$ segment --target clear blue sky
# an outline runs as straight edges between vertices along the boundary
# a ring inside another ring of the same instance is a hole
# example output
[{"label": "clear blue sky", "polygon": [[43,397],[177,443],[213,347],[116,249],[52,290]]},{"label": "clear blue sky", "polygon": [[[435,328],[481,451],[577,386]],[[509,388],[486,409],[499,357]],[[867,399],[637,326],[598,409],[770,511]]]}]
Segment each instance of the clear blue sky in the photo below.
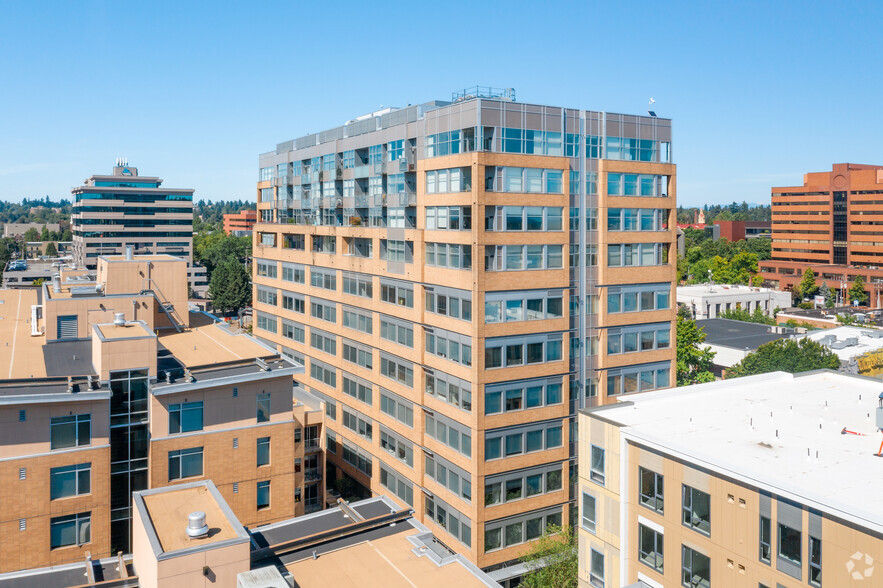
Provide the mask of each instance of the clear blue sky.
[{"label": "clear blue sky", "polygon": [[117,156],[125,156],[145,174],[161,176],[169,187],[196,188],[196,199],[254,199],[258,154],[273,149],[276,143],[333,126],[379,107],[450,98],[451,91],[476,84],[516,88],[518,101],[627,113],[644,113],[651,95],[659,115],[674,118],[674,157],[679,173],[679,205],[732,202],[769,202],[770,186],[800,183],[804,172],[826,170],[834,162],[883,163],[883,83],[878,64],[883,48],[880,26],[883,4],[879,2],[501,2],[202,2],[0,1],[0,199],[17,201],[24,197],[69,197],[71,188],[93,173],[109,173]]}]

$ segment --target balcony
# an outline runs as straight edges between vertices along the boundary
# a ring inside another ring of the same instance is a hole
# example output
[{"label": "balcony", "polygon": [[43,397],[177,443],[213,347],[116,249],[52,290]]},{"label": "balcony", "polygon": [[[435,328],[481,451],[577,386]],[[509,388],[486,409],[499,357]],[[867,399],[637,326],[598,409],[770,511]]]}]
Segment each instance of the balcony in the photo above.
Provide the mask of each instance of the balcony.
[{"label": "balcony", "polygon": [[312,452],[319,451],[321,448],[320,440],[317,438],[313,439],[305,439],[304,444],[305,452]]},{"label": "balcony", "polygon": [[314,482],[320,480],[322,477],[321,468],[306,468],[304,475],[305,482]]},{"label": "balcony", "polygon": [[354,167],[354,178],[359,179],[368,178],[371,174],[371,167],[373,166],[367,165],[362,165]]}]

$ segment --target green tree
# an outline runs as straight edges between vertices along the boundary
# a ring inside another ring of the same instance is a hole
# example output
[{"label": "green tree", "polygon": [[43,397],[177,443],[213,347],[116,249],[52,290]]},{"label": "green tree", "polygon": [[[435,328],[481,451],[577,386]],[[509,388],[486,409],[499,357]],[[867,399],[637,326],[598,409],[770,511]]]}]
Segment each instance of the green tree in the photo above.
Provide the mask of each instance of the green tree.
[{"label": "green tree", "polygon": [[800,301],[810,297],[814,296],[818,289],[816,285],[815,276],[814,272],[811,267],[807,267],[800,282],[799,283],[795,291],[798,296]]},{"label": "green tree", "polygon": [[747,322],[770,325],[776,325],[775,319],[764,314],[762,310],[758,307],[751,313],[740,308],[721,312],[718,316],[722,318]]},{"label": "green tree", "polygon": [[869,295],[864,289],[865,282],[862,276],[858,275],[849,289],[848,293],[850,302],[858,301],[861,306],[867,305],[869,299]]},{"label": "green tree", "polygon": [[68,242],[72,241],[72,234],[71,229],[67,228],[62,232],[61,237],[59,240],[64,242]]},{"label": "green tree", "polygon": [[50,233],[46,225],[43,225],[42,230],[40,236],[40,240],[45,242],[50,240]]},{"label": "green tree", "polygon": [[746,356],[743,360],[727,370],[727,379],[751,375],[780,371],[791,373],[797,373],[820,369],[839,369],[840,361],[836,355],[824,346],[808,338],[804,338],[798,341],[791,339],[781,339],[759,346],[756,351]]},{"label": "green tree", "polygon": [[57,256],[58,252],[56,247],[55,242],[51,241],[47,244],[46,251],[46,255],[49,256]]},{"label": "green tree", "polygon": [[40,240],[40,234],[35,227],[31,227],[25,232],[23,237],[26,242],[34,242]]},{"label": "green tree", "polygon": [[209,296],[216,310],[225,313],[229,311],[236,311],[250,304],[252,293],[250,279],[244,265],[233,259],[227,259],[217,266],[210,279],[209,286]]},{"label": "green tree", "polygon": [[557,588],[576,588],[578,584],[578,544],[576,534],[573,529],[568,527],[560,528],[554,525],[550,525],[542,537],[535,542],[521,560],[526,566],[528,570],[520,585],[525,588],[543,588],[553,586]]},{"label": "green tree", "polygon": [[827,286],[826,282],[823,281],[818,291],[818,295],[824,296],[825,300],[825,304],[826,308],[833,308],[835,303],[835,296],[833,291]]},{"label": "green tree", "polygon": [[714,375],[712,371],[712,361],[715,354],[702,344],[705,340],[704,331],[698,327],[694,321],[678,316],[676,331],[677,385],[681,386],[704,382],[710,382],[714,380]]}]

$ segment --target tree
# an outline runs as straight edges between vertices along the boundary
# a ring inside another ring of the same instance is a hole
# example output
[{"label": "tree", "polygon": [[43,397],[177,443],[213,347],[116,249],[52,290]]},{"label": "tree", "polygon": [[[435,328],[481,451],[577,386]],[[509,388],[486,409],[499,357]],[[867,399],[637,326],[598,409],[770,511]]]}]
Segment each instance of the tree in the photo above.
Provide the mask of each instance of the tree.
[{"label": "tree", "polygon": [[816,285],[815,276],[814,272],[811,267],[807,267],[800,282],[797,287],[795,292],[798,296],[800,301],[812,296],[816,293],[818,289]]},{"label": "tree", "polygon": [[563,588],[576,588],[578,584],[578,544],[576,534],[570,527],[560,528],[554,525],[549,525],[544,535],[533,544],[530,549],[520,560],[526,565],[528,571],[519,585],[525,588],[543,588],[551,586]]},{"label": "tree", "polygon": [[765,315],[762,309],[758,307],[751,313],[740,308],[721,312],[718,316],[720,318],[770,325],[776,325],[775,319]]},{"label": "tree", "polygon": [[50,233],[46,225],[43,225],[42,230],[40,236],[40,240],[45,242],[50,240]]},{"label": "tree", "polygon": [[49,256],[57,256],[58,252],[55,244],[52,240],[47,244],[46,251],[46,255]]},{"label": "tree", "polygon": [[756,351],[748,355],[741,361],[728,370],[726,375],[727,379],[738,377],[781,371],[792,373],[797,373],[820,369],[839,369],[840,361],[837,355],[822,345],[808,338],[804,338],[798,341],[791,339],[781,339],[759,346]]},{"label": "tree", "polygon": [[676,329],[677,385],[681,386],[704,382],[710,382],[714,380],[714,375],[712,371],[712,361],[715,354],[702,344],[705,340],[704,331],[696,325],[695,321],[685,319],[678,315]]},{"label": "tree", "polygon": [[865,282],[862,276],[858,275],[849,289],[848,293],[850,302],[858,301],[859,305],[866,306],[869,300],[869,295],[864,289]]},{"label": "tree", "polygon": [[233,259],[228,259],[216,267],[210,279],[209,288],[209,296],[216,310],[222,312],[235,311],[250,304],[252,292],[249,276],[243,264]]},{"label": "tree", "polygon": [[24,237],[25,242],[34,242],[40,240],[40,234],[35,227],[31,227],[25,232]]},{"label": "tree", "polygon": [[825,298],[825,304],[826,308],[833,308],[835,303],[834,292],[830,290],[825,281],[823,281],[817,293]]}]

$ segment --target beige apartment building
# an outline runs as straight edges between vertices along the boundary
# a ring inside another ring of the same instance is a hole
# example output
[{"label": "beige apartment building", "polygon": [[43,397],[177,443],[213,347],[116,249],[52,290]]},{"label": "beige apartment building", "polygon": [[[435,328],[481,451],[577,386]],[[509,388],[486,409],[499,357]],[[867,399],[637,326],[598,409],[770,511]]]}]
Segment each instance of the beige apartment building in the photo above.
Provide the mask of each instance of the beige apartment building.
[{"label": "beige apartment building", "polygon": [[606,402],[625,392],[670,387],[673,376],[675,166],[671,162],[671,120],[515,103],[514,92],[482,88],[456,94],[452,100],[384,110],[350,120],[345,125],[283,143],[259,157],[258,222],[254,228],[254,336],[306,366],[298,382],[325,402],[329,479],[345,474],[371,490],[413,507],[417,517],[449,546],[504,581],[521,573],[519,566],[498,569],[518,558],[549,524],[565,524],[575,516],[576,410]]},{"label": "beige apartment building", "polygon": [[[322,459],[318,442],[306,443],[306,439],[320,439],[323,416],[317,399],[293,395],[292,377],[304,369],[244,333],[235,333],[206,314],[189,311],[187,297],[187,260],[167,255],[133,255],[130,249],[126,254],[98,257],[96,271],[64,269],[40,289],[0,290],[0,325],[5,343],[0,352],[0,573],[83,561],[87,554],[96,559],[131,550],[132,492],[210,479],[244,525],[271,524],[320,508]],[[311,487],[314,498],[308,502],[305,487]]]},{"label": "beige apartment building", "polygon": [[750,588],[879,586],[883,553],[883,507],[879,498],[881,427],[883,423],[883,401],[878,380],[824,370],[795,375],[780,372],[629,396],[614,404],[586,409],[580,413],[579,524],[580,587],[746,587]]}]

